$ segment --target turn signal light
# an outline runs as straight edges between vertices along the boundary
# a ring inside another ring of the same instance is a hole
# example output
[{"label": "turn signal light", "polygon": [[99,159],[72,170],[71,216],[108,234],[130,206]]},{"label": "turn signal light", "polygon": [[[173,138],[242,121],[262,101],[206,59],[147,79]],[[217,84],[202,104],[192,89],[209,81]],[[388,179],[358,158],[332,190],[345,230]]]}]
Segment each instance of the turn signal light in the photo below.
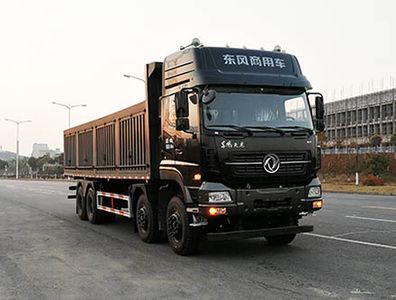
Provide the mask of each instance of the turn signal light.
[{"label": "turn signal light", "polygon": [[315,200],[317,201],[313,201],[312,206],[314,209],[319,209],[323,207],[323,201],[321,200]]},{"label": "turn signal light", "polygon": [[212,207],[210,207],[208,211],[210,216],[214,216],[223,215],[227,213],[227,212],[226,208]]}]

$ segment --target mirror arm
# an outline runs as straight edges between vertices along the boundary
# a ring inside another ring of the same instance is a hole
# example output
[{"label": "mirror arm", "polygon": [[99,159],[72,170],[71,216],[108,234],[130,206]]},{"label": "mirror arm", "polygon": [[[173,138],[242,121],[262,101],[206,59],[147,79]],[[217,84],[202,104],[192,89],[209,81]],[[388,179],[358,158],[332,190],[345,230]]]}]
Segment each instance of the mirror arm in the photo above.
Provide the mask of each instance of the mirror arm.
[{"label": "mirror arm", "polygon": [[318,95],[322,97],[323,99],[324,97],[322,96],[324,95],[319,92],[306,92],[307,96],[312,95]]},{"label": "mirror arm", "polygon": [[197,134],[193,131],[189,129],[185,130],[183,130],[185,133],[193,135],[195,135]]}]

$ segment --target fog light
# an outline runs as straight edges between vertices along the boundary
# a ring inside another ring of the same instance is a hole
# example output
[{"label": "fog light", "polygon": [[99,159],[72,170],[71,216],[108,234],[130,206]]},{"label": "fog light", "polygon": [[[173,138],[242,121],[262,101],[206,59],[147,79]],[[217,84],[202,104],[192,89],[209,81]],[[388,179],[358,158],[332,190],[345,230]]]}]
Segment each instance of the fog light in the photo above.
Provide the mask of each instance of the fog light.
[{"label": "fog light", "polygon": [[228,191],[223,191],[221,192],[209,192],[208,194],[208,198],[209,202],[215,203],[224,202],[231,202],[232,200],[230,195]]},{"label": "fog light", "polygon": [[212,207],[210,207],[208,211],[210,216],[214,216],[223,215],[227,213],[227,212],[226,208]]},{"label": "fog light", "polygon": [[321,200],[315,200],[317,201],[313,201],[312,205],[313,209],[319,209],[323,207],[323,201]]},{"label": "fog light", "polygon": [[315,187],[310,187],[309,190],[308,194],[308,198],[314,198],[321,197],[321,187],[319,186],[313,186]]},{"label": "fog light", "polygon": [[200,181],[201,179],[201,174],[200,173],[196,173],[193,178],[194,181]]}]

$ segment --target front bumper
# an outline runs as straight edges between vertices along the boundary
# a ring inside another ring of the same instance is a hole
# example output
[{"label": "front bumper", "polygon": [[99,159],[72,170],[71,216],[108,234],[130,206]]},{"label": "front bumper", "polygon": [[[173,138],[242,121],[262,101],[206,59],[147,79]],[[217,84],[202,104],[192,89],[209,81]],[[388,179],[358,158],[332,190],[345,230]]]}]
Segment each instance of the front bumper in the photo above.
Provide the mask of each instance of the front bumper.
[{"label": "front bumper", "polygon": [[[321,208],[313,205],[315,201],[320,201],[322,197],[311,198],[307,198],[309,188],[315,186],[320,186],[319,179],[314,178],[309,185],[289,188],[282,187],[276,188],[254,189],[231,189],[219,183],[203,183],[198,192],[198,203],[199,213],[206,218],[214,218],[209,213],[209,209],[212,207],[226,208],[223,211],[225,215],[233,217],[245,217],[263,215],[272,216],[282,214],[298,215],[301,213],[308,213],[313,212]],[[208,203],[208,193],[213,191],[226,191],[230,193],[232,200],[231,202],[213,203]]]},{"label": "front bumper", "polygon": [[289,226],[273,228],[269,228],[252,230],[243,230],[228,232],[213,232],[207,234],[207,241],[233,240],[243,239],[250,238],[268,236],[275,236],[292,234],[296,234],[304,232],[313,232],[313,225],[304,225],[302,226]]}]

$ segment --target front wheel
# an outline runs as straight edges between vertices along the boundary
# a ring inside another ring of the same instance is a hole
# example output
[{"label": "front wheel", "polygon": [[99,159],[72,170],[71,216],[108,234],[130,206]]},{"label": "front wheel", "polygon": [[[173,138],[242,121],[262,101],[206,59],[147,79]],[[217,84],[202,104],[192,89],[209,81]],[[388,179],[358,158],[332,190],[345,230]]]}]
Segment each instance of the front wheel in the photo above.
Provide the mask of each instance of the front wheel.
[{"label": "front wheel", "polygon": [[170,201],[167,208],[167,236],[171,247],[174,252],[180,255],[187,255],[192,254],[198,251],[200,245],[203,237],[202,230],[199,228],[193,228],[189,226],[189,221],[187,213],[184,204],[179,196],[174,196]]},{"label": "front wheel", "polygon": [[293,241],[296,236],[296,234],[288,234],[286,235],[272,236],[268,236],[264,237],[267,239],[269,245],[287,245]]}]

